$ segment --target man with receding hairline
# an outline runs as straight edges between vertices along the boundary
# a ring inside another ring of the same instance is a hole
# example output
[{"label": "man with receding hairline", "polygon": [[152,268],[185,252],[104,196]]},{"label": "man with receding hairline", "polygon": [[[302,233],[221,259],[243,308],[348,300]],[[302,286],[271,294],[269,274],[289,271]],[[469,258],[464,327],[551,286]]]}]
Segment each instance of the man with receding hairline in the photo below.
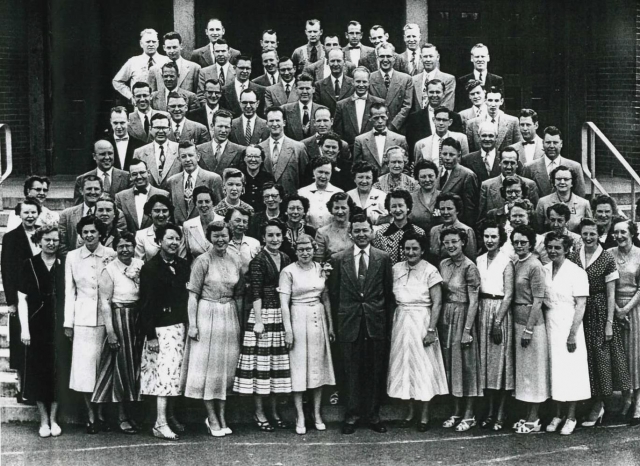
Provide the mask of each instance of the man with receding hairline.
[{"label": "man with receding hairline", "polygon": [[444,93],[441,104],[451,110],[454,110],[456,83],[455,76],[440,71],[440,56],[436,47],[432,44],[424,44],[420,49],[420,62],[422,65],[422,70],[419,74],[414,74],[412,79],[414,88],[412,111],[417,111],[426,107],[429,103],[427,89],[427,84],[431,81],[436,79],[442,82],[444,87]]},{"label": "man with receding hairline", "polygon": [[[338,36],[327,35],[324,39],[324,57],[316,62],[308,65],[304,68],[304,73],[311,75],[314,79],[317,82],[332,74],[331,65],[329,61],[329,52],[336,49],[341,50]],[[342,73],[350,77],[352,77],[355,66],[350,62],[346,62],[344,53],[343,51],[342,66]]]},{"label": "man with receding hairline", "polygon": [[92,157],[96,164],[96,168],[84,174],[77,177],[74,192],[74,204],[78,205],[83,202],[82,187],[84,178],[88,176],[98,176],[102,183],[104,192],[110,195],[113,199],[117,193],[129,187],[129,181],[128,172],[113,167],[114,157],[114,149],[112,144],[104,138],[95,142],[93,146]]},{"label": "man with receding hairline", "polygon": [[[213,65],[216,61],[215,57],[213,44],[215,44],[218,39],[224,39],[225,29],[220,20],[215,18],[213,18],[208,21],[205,32],[210,43],[193,51],[191,58],[192,61],[198,64],[203,68]],[[229,47],[229,62],[233,65],[237,64],[237,59],[241,53],[237,50]]]},{"label": "man with receding hairline", "polygon": [[353,79],[345,75],[344,70],[344,54],[341,49],[333,49],[329,51],[328,57],[330,65],[331,74],[322,80],[315,83],[315,91],[316,101],[322,105],[326,106],[334,115],[337,102],[352,95],[355,91]]},{"label": "man with receding hairline", "polygon": [[171,130],[170,117],[163,114],[156,114],[151,119],[151,133],[154,141],[134,151],[134,157],[145,162],[149,170],[151,184],[160,188],[165,189],[167,179],[172,175],[181,171],[181,166],[178,157],[178,143],[168,140],[169,133]]},{"label": "man with receding hairline", "polygon": [[261,49],[263,53],[267,51],[273,50],[277,52],[278,43],[276,30],[268,29],[263,31],[262,38],[260,41]]},{"label": "man with receding hairline", "polygon": [[278,65],[279,58],[276,50],[269,50],[267,51],[263,51],[261,55],[263,67],[265,71],[264,74],[251,81],[266,88],[270,86],[274,85],[280,81]]},{"label": "man with receding hairline", "polygon": [[[182,36],[176,32],[169,32],[163,36],[163,48],[168,58],[178,66],[179,77],[178,78],[177,87],[195,93],[197,87],[201,65],[185,59],[182,56],[183,45],[182,44]],[[162,77],[162,70],[161,66],[156,65],[149,70],[149,83],[152,91],[161,90],[165,87]]]},{"label": "man with receding hairline", "polygon": [[257,144],[265,140],[269,137],[269,131],[266,125],[266,121],[256,114],[259,104],[256,93],[253,90],[249,89],[242,92],[240,99],[240,104],[242,111],[242,115],[233,119],[229,139],[232,142],[241,145],[246,146],[250,144]]},{"label": "man with receding hairline", "polygon": [[469,102],[466,93],[466,85],[468,81],[473,80],[479,81],[486,90],[492,87],[498,88],[504,97],[504,81],[501,76],[488,72],[488,65],[490,58],[488,47],[481,43],[473,46],[471,50],[471,56],[470,60],[474,68],[473,72],[458,78],[456,104],[459,109],[467,108]]},{"label": "man with receding hairline", "polygon": [[[388,43],[389,35],[381,25],[373,25],[369,32],[369,40],[373,47],[374,48],[373,53],[361,58],[359,65],[368,68],[373,73],[379,69],[379,64],[375,48],[376,49],[378,45]],[[399,70],[399,56],[396,52],[394,47],[394,54],[395,60],[393,64],[393,69]]]},{"label": "man with receding hairline", "polygon": [[323,32],[320,21],[316,19],[312,19],[305,22],[305,34],[307,37],[308,43],[295,49],[291,57],[296,70],[296,74],[301,73],[304,69],[308,65],[316,62],[322,58],[323,50],[321,39]]},{"label": "man with receding hairline", "polygon": [[110,115],[110,120],[111,130],[105,138],[111,144],[114,149],[114,167],[118,169],[127,170],[130,162],[136,149],[144,145],[144,142],[133,137],[130,137],[129,124],[129,120],[126,108],[121,106],[111,108]]}]

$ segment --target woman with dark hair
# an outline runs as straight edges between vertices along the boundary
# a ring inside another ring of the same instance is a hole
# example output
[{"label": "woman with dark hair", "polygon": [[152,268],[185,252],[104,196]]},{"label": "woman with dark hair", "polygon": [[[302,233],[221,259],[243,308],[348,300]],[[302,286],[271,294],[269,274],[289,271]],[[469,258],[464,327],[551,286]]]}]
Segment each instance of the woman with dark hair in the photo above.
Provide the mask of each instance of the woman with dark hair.
[{"label": "woman with dark hair", "polygon": [[387,212],[384,206],[384,201],[386,197],[385,192],[373,187],[373,184],[377,181],[378,175],[377,169],[367,162],[361,161],[354,163],[351,171],[356,187],[347,193],[352,199],[356,206],[364,210],[367,216],[375,226],[380,220],[387,216]]},{"label": "woman with dark hair", "polygon": [[[443,280],[444,302],[443,310],[438,325],[438,334],[442,340],[441,344],[449,389],[455,400],[454,414],[443,423],[443,428],[451,428],[455,426],[457,432],[464,432],[477,425],[474,412],[475,398],[482,396],[477,329],[475,321],[478,309],[478,298],[481,280],[478,270],[471,260],[463,254],[463,247],[468,240],[467,233],[463,230],[451,227],[441,231],[440,239],[450,256],[440,262],[440,272]],[[463,412],[462,403],[463,399],[465,404]]]},{"label": "woman with dark hair", "polygon": [[417,181],[410,176],[404,173],[405,167],[408,163],[408,157],[405,149],[399,146],[392,146],[387,149],[383,157],[382,162],[383,166],[388,166],[388,172],[380,177],[373,187],[387,193],[400,189],[412,193],[419,189],[419,185]]},{"label": "woman with dark hair", "polygon": [[386,252],[391,256],[392,265],[405,260],[404,251],[400,246],[400,242],[404,234],[409,231],[412,231],[419,235],[426,236],[425,230],[413,224],[409,219],[413,204],[413,200],[411,194],[407,191],[402,189],[398,189],[387,194],[385,201],[385,208],[390,214],[392,219],[390,223],[383,225],[375,234],[372,244],[373,246]]},{"label": "woman with dark hair", "polygon": [[240,257],[227,251],[231,235],[229,228],[224,222],[213,222],[207,226],[207,238],[213,245],[211,251],[201,255],[194,261],[187,287],[189,291],[188,309],[190,346],[185,391],[185,397],[203,400],[207,411],[205,423],[210,434],[215,437],[221,437],[232,433],[225,420],[225,406],[227,391],[232,388],[240,349],[240,329],[239,316],[243,309],[243,299],[245,290]]},{"label": "woman with dark hair", "polygon": [[[519,176],[514,175],[510,176],[505,176],[500,189],[500,194],[504,202],[504,206],[492,209],[486,212],[486,221],[493,221],[504,226],[505,226],[508,235],[510,229],[506,227],[509,223],[508,219],[510,210],[514,203],[523,199],[528,199],[528,195],[529,193],[527,184]],[[482,216],[482,211],[479,215]]]},{"label": "woman with dark hair", "polygon": [[[591,202],[591,207],[593,214],[593,218],[597,225],[600,243],[605,251],[606,250],[616,247],[617,243],[613,233],[613,219],[619,217],[625,217],[619,211],[615,199],[607,195],[602,194],[595,197]],[[640,247],[640,238],[636,234],[632,239],[633,246]],[[577,234],[580,231],[576,230]]]},{"label": "woman with dark hair", "polygon": [[309,200],[303,196],[297,194],[293,194],[286,197],[282,205],[282,210],[286,220],[283,241],[280,250],[287,255],[292,261],[296,259],[295,251],[295,247],[298,237],[305,234],[315,238],[317,231],[314,227],[306,224],[305,219],[310,206]]},{"label": "woman with dark hair", "polygon": [[251,220],[247,234],[251,237],[261,241],[261,228],[262,224],[271,219],[278,219],[284,222],[284,216],[285,212],[282,205],[285,195],[284,188],[280,185],[273,182],[266,182],[262,187],[262,200],[266,208],[258,212],[251,216]]},{"label": "woman with dark hair", "polygon": [[568,435],[574,431],[577,422],[575,413],[577,401],[590,399],[590,389],[587,351],[582,324],[585,309],[586,299],[589,294],[589,284],[586,272],[571,261],[565,260],[567,254],[571,251],[572,241],[568,236],[550,232],[545,238],[545,245],[550,262],[546,265],[545,322],[548,339],[550,366],[551,396],[556,403],[556,415],[546,428],[546,432],[556,432],[563,421],[562,405],[567,404],[566,420],[559,434]]},{"label": "woman with dark hair", "polygon": [[413,422],[414,412],[413,400],[422,404],[417,427],[419,432],[424,432],[429,429],[429,402],[435,395],[444,395],[448,393],[446,374],[436,328],[442,305],[441,283],[442,279],[437,269],[423,258],[427,250],[426,237],[419,235],[412,231],[407,231],[402,238],[399,246],[404,250],[406,260],[393,265],[393,290],[398,306],[394,314],[387,386],[387,393],[390,397],[407,400],[408,411],[400,426],[407,427]]},{"label": "woman with dark hair", "polygon": [[274,182],[274,177],[264,169],[264,162],[266,154],[263,148],[257,144],[250,144],[244,150],[241,156],[242,161],[239,167],[244,176],[245,182],[245,188],[244,192],[241,196],[241,200],[252,206],[257,213],[265,209],[262,196],[264,183]]},{"label": "woman with dark hair", "polygon": [[619,320],[615,320],[616,295],[615,297],[616,282],[620,277],[614,256],[608,251],[604,251],[599,241],[600,224],[590,219],[583,219],[580,223],[578,230],[581,234],[583,246],[569,255],[569,259],[586,271],[589,282],[589,295],[586,302],[586,308],[583,322],[587,349],[591,390],[593,404],[588,419],[580,424],[585,427],[592,427],[602,420],[605,410],[605,398],[611,396],[614,391],[629,391],[631,387],[629,372]]},{"label": "woman with dark hair", "polygon": [[178,440],[178,433],[184,432],[185,428],[176,418],[174,408],[174,399],[184,393],[184,378],[182,377],[188,318],[187,312],[188,294],[186,286],[190,277],[190,269],[187,261],[177,256],[182,237],[182,230],[174,224],[168,224],[157,229],[156,240],[160,247],[160,252],[141,267],[140,275],[140,316],[141,330],[147,336],[141,360],[140,385],[140,395],[156,396],[157,409],[156,419],[153,430],[154,436],[171,440]]},{"label": "woman with dark hair", "polygon": [[101,231],[101,237],[100,242],[106,247],[112,247],[115,239],[120,233],[116,226],[117,225],[120,212],[116,207],[115,201],[106,194],[103,194],[96,203],[95,208],[95,216],[100,221]]},{"label": "woman with dark hair", "polygon": [[[516,226],[527,226],[532,228],[533,210],[533,204],[527,199],[521,199],[513,202],[509,210],[508,222],[505,226],[505,230],[508,238],[501,250],[510,256],[514,261],[517,260],[517,254],[514,246],[511,241],[511,234]],[[532,247],[532,252],[537,259],[544,254],[544,237],[541,235],[536,235],[535,243]]]},{"label": "woman with dark hair", "polygon": [[314,256],[314,260],[321,263],[328,261],[332,254],[339,252],[354,245],[349,232],[350,219],[355,213],[356,205],[347,193],[340,192],[332,195],[327,203],[327,207],[332,216],[331,223],[318,229],[316,233],[315,240],[317,244],[317,248]]},{"label": "woman with dark hair", "polygon": [[[566,225],[572,215],[569,207],[562,203],[557,203],[546,208],[546,221],[552,230],[542,234],[543,238],[552,232],[554,232],[558,235],[568,236],[571,240],[571,250],[566,255],[580,248],[582,244],[580,235],[568,230]],[[536,250],[539,254],[539,258],[542,264],[545,265],[551,262],[546,252],[546,248],[541,248],[537,247]]]},{"label": "woman with dark hair", "polygon": [[418,226],[422,228],[426,231],[431,231],[432,227],[438,224],[442,221],[437,202],[440,192],[437,188],[438,173],[438,167],[431,160],[420,160],[416,165],[414,169],[414,176],[421,188],[412,194],[413,206],[411,216],[411,220]]},{"label": "woman with dark hair", "polygon": [[[25,180],[23,187],[23,191],[25,198],[36,202],[40,207],[39,214],[35,224],[38,227],[47,224],[58,223],[60,218],[58,213],[47,208],[43,205],[47,198],[51,183],[49,178],[44,176],[32,175]],[[18,212],[12,211],[8,216],[6,231],[9,232],[21,225],[21,219]]]},{"label": "woman with dark hair", "polygon": [[440,193],[436,199],[435,204],[439,212],[442,223],[431,228],[430,233],[430,255],[434,264],[448,256],[447,248],[442,245],[440,232],[447,228],[456,228],[465,231],[468,239],[463,250],[464,254],[474,262],[477,254],[476,238],[473,229],[458,220],[458,215],[462,212],[463,206],[462,199],[456,194],[448,192],[444,193]]},{"label": "woman with dark hair", "polygon": [[229,209],[235,207],[239,207],[254,214],[254,208],[245,202],[241,200],[241,196],[244,192],[245,179],[243,173],[239,170],[235,168],[225,168],[223,172],[223,191],[225,196],[214,208],[215,213],[219,215],[224,216]]},{"label": "woman with dark hair", "polygon": [[34,401],[37,405],[40,417],[39,437],[60,436],[62,431],[57,421],[59,402],[67,382],[65,378],[67,362],[63,356],[64,337],[60,323],[64,297],[64,264],[56,256],[59,243],[59,233],[56,224],[45,224],[36,230],[31,237],[32,241],[40,246],[41,253],[25,260],[17,270],[17,304],[21,327],[20,343],[25,346],[24,355],[24,366],[22,372],[22,393],[25,400]]},{"label": "woman with dark hair", "polygon": [[277,395],[291,393],[291,378],[289,356],[285,343],[285,327],[283,321],[289,319],[289,315],[283,315],[277,288],[281,271],[291,263],[289,257],[280,250],[284,235],[284,225],[276,219],[269,219],[261,228],[264,247],[251,262],[249,274],[250,279],[253,305],[245,329],[233,387],[234,391],[243,395],[253,395],[255,404],[254,419],[261,431],[270,432],[275,430],[264,412],[263,400],[265,396],[270,398],[271,416],[275,425],[279,428],[289,428],[288,424],[282,420],[277,410]]},{"label": "woman with dark hair", "polygon": [[516,433],[527,434],[540,431],[541,427],[538,411],[540,405],[551,396],[548,342],[542,307],[546,289],[544,268],[533,253],[537,237],[533,229],[526,225],[517,225],[511,233],[510,238],[517,258],[514,262],[514,295],[513,299],[514,339],[521,338],[515,341],[515,398],[527,404],[528,408],[527,416],[519,421],[514,426]]},{"label": "woman with dark hair", "polygon": [[100,244],[99,221],[93,216],[82,217],[76,226],[78,237],[84,242],[81,247],[71,251],[67,254],[65,268],[65,315],[64,322],[65,334],[72,342],[72,356],[69,389],[82,393],[88,413],[87,433],[92,434],[109,429],[102,416],[102,405],[98,405],[98,416],[97,420],[91,398],[98,381],[100,358],[106,335],[104,313],[100,311],[99,292],[99,280],[103,269],[117,253],[113,250]]},{"label": "woman with dark hair", "polygon": [[[140,259],[146,262],[156,255],[160,248],[156,240],[156,231],[159,227],[164,226],[172,220],[174,208],[169,197],[161,194],[153,194],[147,201],[144,206],[144,214],[150,217],[152,221],[152,225],[150,227],[140,230],[135,233],[135,258]],[[186,258],[186,248],[184,238],[178,252],[179,257]]]},{"label": "woman with dark hair", "polygon": [[612,220],[613,234],[619,246],[608,250],[613,256],[616,261],[620,277],[616,282],[616,295],[615,318],[620,325],[628,364],[632,392],[629,392],[622,411],[625,416],[635,398],[634,408],[631,421],[632,426],[640,425],[640,248],[633,245],[632,239],[636,237],[638,233],[637,225],[632,221],[618,217]]},{"label": "woman with dark hair", "polygon": [[495,431],[502,430],[506,417],[505,407],[506,399],[515,386],[514,374],[515,366],[513,350],[513,331],[511,305],[513,297],[514,268],[509,256],[500,251],[506,241],[507,236],[503,226],[491,221],[484,221],[481,228],[484,248],[487,252],[477,258],[477,266],[481,280],[479,308],[478,313],[481,385],[488,400],[487,416],[480,424],[480,428],[489,428]]},{"label": "woman with dark hair", "polygon": [[117,403],[119,413],[117,429],[126,434],[137,434],[137,429],[128,416],[125,404],[138,400],[140,363],[143,338],[139,333],[139,313],[138,308],[140,273],[144,261],[134,258],[135,236],[128,232],[124,232],[113,241],[113,248],[117,254],[116,258],[108,263],[101,273],[98,284],[99,304],[106,330],[107,338],[102,349],[99,367],[99,372],[92,398],[92,403]]},{"label": "woman with dark hair", "polygon": [[[346,153],[350,158],[344,157],[341,148],[344,143],[338,135],[331,130],[320,137],[319,146],[322,156],[326,158],[331,162],[332,166],[331,180],[333,181],[333,185],[341,190],[348,190],[353,188],[354,184],[351,175],[351,166],[352,162],[350,157],[350,153],[347,149]],[[313,158],[311,161],[311,167],[313,167]]]},{"label": "woman with dark hair", "polygon": [[192,260],[204,253],[209,251],[212,247],[211,243],[205,239],[205,234],[206,228],[212,222],[217,221],[221,221],[224,219],[213,211],[213,203],[214,195],[210,188],[206,186],[197,186],[193,191],[192,198],[199,213],[198,217],[185,221],[183,225],[184,240],[183,241],[187,250],[188,257]]},{"label": "woman with dark hair", "polygon": [[339,192],[343,192],[343,190],[331,184],[330,181],[333,171],[333,162],[325,156],[321,156],[316,158],[312,161],[310,166],[313,174],[314,183],[299,189],[298,194],[308,199],[310,203],[310,207],[307,216],[308,224],[317,229],[323,227],[331,222],[331,215],[327,207],[327,204],[332,195]]}]

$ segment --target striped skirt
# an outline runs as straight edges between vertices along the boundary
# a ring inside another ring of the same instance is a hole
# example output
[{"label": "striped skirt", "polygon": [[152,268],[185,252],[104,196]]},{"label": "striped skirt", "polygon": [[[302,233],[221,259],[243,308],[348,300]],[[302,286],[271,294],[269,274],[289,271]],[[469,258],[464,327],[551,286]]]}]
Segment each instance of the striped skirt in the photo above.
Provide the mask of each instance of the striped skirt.
[{"label": "striped skirt", "polygon": [[183,394],[185,380],[182,376],[182,370],[184,362],[185,350],[186,328],[185,324],[178,324],[165,327],[157,327],[156,332],[159,348],[158,352],[153,352],[148,349],[148,343],[145,342],[141,363],[140,390],[140,395],[163,396],[178,396]]},{"label": "striped skirt", "polygon": [[118,339],[119,345],[118,349],[112,351],[106,339],[103,346],[99,367],[99,373],[91,401],[97,403],[135,401],[139,399],[139,389],[138,385],[140,372],[141,345],[142,339],[137,332],[138,311],[134,304],[125,305],[112,303],[112,316],[114,331]]},{"label": "striped skirt", "polygon": [[261,313],[264,326],[264,332],[258,340],[253,330],[255,323],[255,313],[252,309],[247,323],[235,376],[233,390],[238,393],[249,395],[263,395],[287,393],[291,393],[291,377],[289,353],[285,345],[283,319],[281,309],[262,309]]}]

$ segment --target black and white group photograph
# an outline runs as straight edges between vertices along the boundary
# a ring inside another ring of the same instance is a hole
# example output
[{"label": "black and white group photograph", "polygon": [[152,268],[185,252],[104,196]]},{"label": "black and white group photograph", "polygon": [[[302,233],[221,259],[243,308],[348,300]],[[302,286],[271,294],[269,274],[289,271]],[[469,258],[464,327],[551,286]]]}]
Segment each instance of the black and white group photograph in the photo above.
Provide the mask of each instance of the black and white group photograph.
[{"label": "black and white group photograph", "polygon": [[0,7],[0,465],[116,466],[201,464],[274,466],[563,465],[640,465],[640,4],[635,0],[268,0],[3,0]]}]

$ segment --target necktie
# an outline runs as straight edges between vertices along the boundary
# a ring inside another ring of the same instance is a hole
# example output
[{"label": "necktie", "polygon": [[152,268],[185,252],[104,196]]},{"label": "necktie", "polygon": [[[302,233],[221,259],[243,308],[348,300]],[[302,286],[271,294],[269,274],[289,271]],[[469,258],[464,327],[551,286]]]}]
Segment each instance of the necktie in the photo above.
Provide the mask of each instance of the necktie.
[{"label": "necktie", "polygon": [[269,75],[269,77],[271,85],[275,85],[275,77],[273,75]]},{"label": "necktie", "polygon": [[384,80],[385,87],[388,89],[390,85],[390,77],[388,73],[385,73]]},{"label": "necktie", "polygon": [[144,120],[144,130],[148,138],[149,134],[149,129],[150,127],[148,115],[145,115]]},{"label": "necktie", "polygon": [[272,155],[272,160],[274,167],[278,164],[277,163],[279,156],[280,151],[279,148],[279,141],[274,141]]},{"label": "necktie", "polygon": [[103,192],[108,193],[110,192],[111,184],[109,173],[105,172],[104,174],[103,183]]},{"label": "necktie", "polygon": [[285,86],[285,91],[287,98],[288,99],[290,95],[290,84],[287,83]]},{"label": "necktie", "polygon": [[552,171],[556,168],[556,162],[554,161],[550,161],[552,162],[548,165],[548,169],[547,170],[549,175],[550,175]]},{"label": "necktie", "polygon": [[310,120],[309,116],[308,107],[307,105],[303,105],[303,114],[302,118],[303,130],[303,135],[308,138],[310,125],[309,124]]},{"label": "necktie", "polygon": [[180,125],[181,124],[177,123],[175,128],[174,135],[176,142],[179,142],[180,140],[180,133],[181,135],[180,129]]},{"label": "necktie", "polygon": [[218,144],[214,155],[214,161],[217,163],[221,154],[221,144]]},{"label": "necktie", "polygon": [[192,174],[189,174],[185,184],[185,188],[184,195],[186,203],[187,211],[188,213],[191,209],[191,207],[193,190]]},{"label": "necktie", "polygon": [[491,168],[489,161],[489,154],[485,152],[483,154],[483,161],[488,174],[492,173],[491,172]]},{"label": "necktie", "polygon": [[475,109],[476,117],[480,117],[482,112],[480,107],[476,107]]},{"label": "necktie", "polygon": [[478,81],[480,81],[484,86],[484,81],[482,76],[483,76],[482,72],[479,72],[479,74]]},{"label": "necktie", "polygon": [[251,137],[252,133],[251,126],[251,120],[247,118],[247,122],[245,131],[245,135],[246,145],[249,145],[251,142]]},{"label": "necktie", "polygon": [[428,94],[427,87],[428,79],[429,78],[425,79],[422,96],[422,108],[426,108],[428,104]]},{"label": "necktie", "polygon": [[494,125],[496,122],[495,118],[491,118],[491,121]]},{"label": "necktie", "polygon": [[212,111],[211,115],[210,126],[210,132],[213,136],[214,122],[214,118],[215,112]]},{"label": "necktie", "polygon": [[91,206],[93,207],[89,207],[89,210],[88,208],[86,216],[94,216],[95,214],[95,206]]},{"label": "necktie", "polygon": [[310,63],[315,63],[317,60],[318,62],[317,52],[317,48],[314,46],[311,51],[309,55],[309,59]]},{"label": "necktie", "polygon": [[441,153],[442,148],[443,144],[443,138],[439,138],[439,143],[438,158],[439,166],[442,166]]},{"label": "necktie", "polygon": [[417,52],[413,51],[410,65],[411,68],[410,73],[412,76],[415,75],[416,71],[416,53]]},{"label": "necktie", "polygon": [[443,173],[441,174],[440,181],[440,189],[442,190],[444,186],[445,185],[449,175],[448,170],[444,169]]},{"label": "necktie", "polygon": [[522,142],[523,145],[534,144],[535,144],[535,140],[525,141],[524,139]]},{"label": "necktie", "polygon": [[335,79],[335,83],[334,92],[337,99],[340,95],[340,88],[339,79]]},{"label": "necktie", "polygon": [[134,195],[144,194],[148,194],[147,193],[148,190],[146,186],[142,187],[134,187]]},{"label": "necktie", "polygon": [[221,87],[225,85],[225,79],[224,72],[222,67],[220,67],[219,76],[219,80]]},{"label": "necktie", "polygon": [[374,136],[386,136],[386,130],[382,130],[384,131],[374,131]]},{"label": "necktie", "polygon": [[152,57],[150,57],[148,63],[148,69],[149,69],[154,66],[154,61]]},{"label": "necktie", "polygon": [[361,289],[364,288],[364,285],[366,277],[367,271],[367,267],[365,259],[365,251],[361,249],[359,261],[358,277],[358,281],[360,285]]},{"label": "necktie", "polygon": [[160,146],[159,165],[158,170],[160,178],[162,178],[164,166],[166,159],[163,146]]}]

